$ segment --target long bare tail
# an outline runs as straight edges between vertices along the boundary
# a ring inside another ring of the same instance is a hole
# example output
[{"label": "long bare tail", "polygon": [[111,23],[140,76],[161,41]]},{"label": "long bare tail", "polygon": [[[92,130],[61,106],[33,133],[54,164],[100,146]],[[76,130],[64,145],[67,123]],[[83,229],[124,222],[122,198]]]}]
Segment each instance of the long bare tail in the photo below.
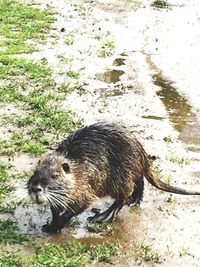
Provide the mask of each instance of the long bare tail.
[{"label": "long bare tail", "polygon": [[154,175],[153,174],[151,168],[148,168],[145,174],[146,179],[150,182],[150,184],[163,191],[164,191],[177,194],[190,195],[200,195],[200,192],[196,191],[192,191],[184,189],[179,188],[174,186],[171,186],[163,182],[158,178]]}]

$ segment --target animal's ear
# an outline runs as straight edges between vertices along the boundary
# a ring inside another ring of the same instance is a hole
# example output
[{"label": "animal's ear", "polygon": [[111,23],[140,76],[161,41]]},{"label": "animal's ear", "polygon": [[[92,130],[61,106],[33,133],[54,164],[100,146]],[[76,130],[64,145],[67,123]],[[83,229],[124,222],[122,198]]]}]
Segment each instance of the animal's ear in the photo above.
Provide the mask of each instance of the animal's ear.
[{"label": "animal's ear", "polygon": [[63,162],[62,167],[65,172],[65,173],[69,173],[70,172],[70,168],[68,163],[64,163]]}]

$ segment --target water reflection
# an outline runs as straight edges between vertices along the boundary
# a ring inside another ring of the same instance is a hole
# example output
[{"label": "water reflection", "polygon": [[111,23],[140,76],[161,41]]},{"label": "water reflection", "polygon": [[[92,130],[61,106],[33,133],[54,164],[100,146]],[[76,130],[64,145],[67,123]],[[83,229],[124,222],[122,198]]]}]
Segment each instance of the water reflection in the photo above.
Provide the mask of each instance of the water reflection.
[{"label": "water reflection", "polygon": [[173,82],[165,79],[158,74],[156,74],[152,76],[154,84],[160,87],[161,88],[157,93],[161,100],[165,106],[170,117],[170,119],[174,124],[175,129],[180,132],[181,132],[187,127],[188,123],[189,123],[193,122],[196,116],[195,115],[192,111],[192,108],[185,97],[179,94],[173,85]]},{"label": "water reflection", "polygon": [[164,104],[169,115],[170,121],[173,122],[174,127],[180,134],[180,138],[183,142],[187,144],[189,149],[193,151],[200,151],[200,137],[199,133],[200,129],[200,125],[198,121],[195,113],[193,112],[192,107],[188,102],[187,98],[180,94],[178,92],[174,86],[173,87],[173,82],[163,78],[159,73],[152,76],[154,84],[161,88],[157,93],[163,103]]}]

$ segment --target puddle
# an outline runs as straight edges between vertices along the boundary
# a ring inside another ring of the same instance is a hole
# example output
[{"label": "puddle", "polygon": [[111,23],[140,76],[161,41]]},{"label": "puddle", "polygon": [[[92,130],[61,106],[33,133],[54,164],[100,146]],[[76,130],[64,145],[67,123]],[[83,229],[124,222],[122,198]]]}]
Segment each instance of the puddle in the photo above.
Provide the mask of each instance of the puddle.
[{"label": "puddle", "polygon": [[[36,204],[30,204],[27,206],[21,205],[17,207],[13,215],[14,219],[17,223],[19,229],[21,233],[30,235],[38,238],[42,237],[45,241],[49,241],[53,243],[65,243],[67,239],[69,241],[74,240],[78,240],[85,241],[92,244],[97,243],[102,243],[106,241],[115,241],[119,236],[121,232],[119,231],[120,227],[118,224],[119,222],[114,225],[115,226],[111,225],[111,233],[108,228],[103,229],[103,228],[96,232],[94,231],[90,231],[86,228],[88,223],[87,218],[93,215],[90,209],[86,210],[82,213],[74,217],[67,226],[63,228],[60,234],[52,235],[47,234],[42,231],[42,226],[51,220],[51,213],[49,207],[41,207]],[[94,204],[95,207],[104,210],[108,208],[111,204],[113,200],[109,198],[104,198]],[[6,219],[4,215],[3,219]]]},{"label": "puddle", "polygon": [[125,72],[121,70],[117,70],[112,69],[108,70],[103,73],[96,74],[96,77],[97,79],[106,83],[114,83],[114,84],[120,81],[120,77],[124,74],[125,74]]},{"label": "puddle", "polygon": [[165,79],[156,74],[157,75],[153,75],[153,80],[154,84],[158,86],[162,89],[157,92],[157,96],[158,95],[165,106],[170,117],[170,121],[173,122],[174,128],[180,133],[179,137],[183,142],[187,144],[189,150],[194,151],[200,151],[200,138],[199,134],[200,128],[200,124],[199,124],[196,116],[186,98],[178,93],[172,82]]},{"label": "puddle", "polygon": [[172,122],[174,127],[179,133],[179,139],[187,145],[188,149],[194,152],[200,151],[200,137],[199,133],[200,129],[200,124],[198,121],[197,117],[188,101],[186,97],[182,95],[178,92],[173,84],[173,82],[163,77],[162,72],[155,66],[151,60],[151,56],[147,56],[147,62],[152,70],[156,71],[152,76],[153,83],[161,89],[157,93],[157,94],[161,100],[165,107],[169,116],[170,121]]},{"label": "puddle", "polygon": [[181,132],[187,127],[188,123],[193,122],[196,116],[195,115],[192,111],[192,107],[188,104],[187,99],[179,94],[173,85],[173,82],[167,80],[160,76],[160,74],[156,74],[152,77],[153,79],[153,83],[161,88],[157,93],[161,100],[165,106],[170,117],[170,119],[173,123],[176,130],[180,132]]}]

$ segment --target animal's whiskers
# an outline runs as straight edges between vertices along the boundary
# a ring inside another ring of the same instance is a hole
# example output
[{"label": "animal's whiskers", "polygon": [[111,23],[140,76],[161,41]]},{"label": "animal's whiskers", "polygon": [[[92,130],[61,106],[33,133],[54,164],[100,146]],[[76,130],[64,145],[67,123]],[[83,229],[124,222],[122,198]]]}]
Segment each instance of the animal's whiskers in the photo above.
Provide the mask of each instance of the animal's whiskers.
[{"label": "animal's whiskers", "polygon": [[54,203],[53,204],[52,206],[56,206],[56,207],[58,211],[59,207],[63,208],[64,209],[69,209],[73,212],[75,211],[71,208],[66,200],[66,194],[62,195],[61,196],[58,192],[56,193],[52,191],[49,191],[47,195],[48,195],[47,198],[49,200],[50,204]]}]

